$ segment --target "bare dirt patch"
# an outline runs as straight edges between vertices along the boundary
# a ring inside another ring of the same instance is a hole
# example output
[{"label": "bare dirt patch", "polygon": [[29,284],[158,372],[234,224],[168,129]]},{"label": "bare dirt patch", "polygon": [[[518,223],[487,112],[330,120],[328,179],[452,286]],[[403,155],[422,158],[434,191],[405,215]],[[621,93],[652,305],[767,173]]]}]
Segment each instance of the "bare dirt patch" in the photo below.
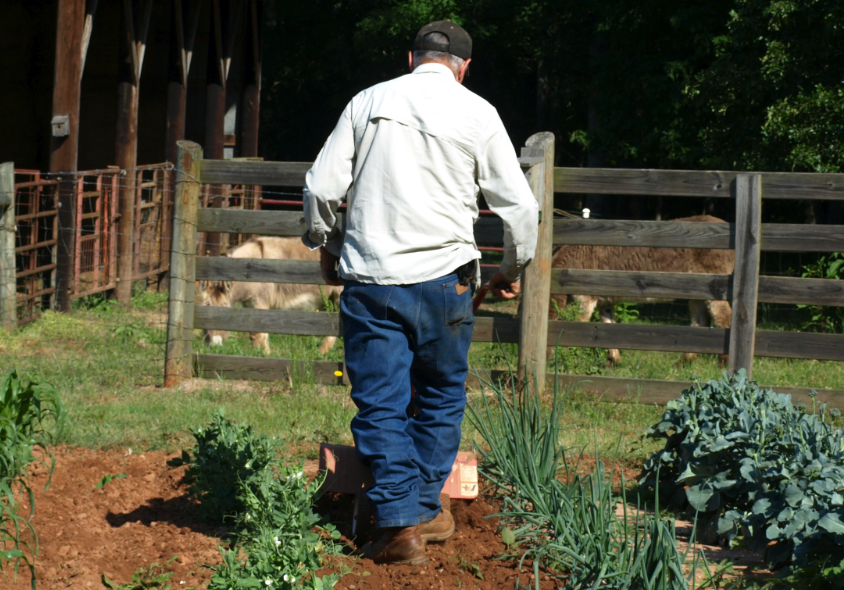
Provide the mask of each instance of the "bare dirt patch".
[{"label": "bare dirt patch", "polygon": [[[127,450],[97,451],[79,449],[54,448],[56,467],[50,487],[44,492],[47,475],[45,468],[33,469],[31,482],[36,498],[36,509],[33,524],[39,535],[40,550],[36,563],[39,588],[51,589],[74,588],[104,588],[101,577],[104,573],[117,583],[128,583],[133,572],[154,562],[164,563],[174,555],[180,556],[172,565],[174,587],[203,586],[212,573],[201,564],[216,564],[221,560],[217,548],[225,531],[199,523],[191,516],[181,480],[185,468],[170,469],[165,462],[174,456],[159,452],[129,454]],[[21,569],[17,581],[0,579],[1,588],[30,588],[30,575]],[[100,489],[94,489],[103,476],[126,473],[126,479],[115,479]]]},{"label": "bare dirt patch", "polygon": [[[31,482],[36,495],[35,525],[42,546],[36,563],[39,589],[103,588],[102,573],[118,583],[129,583],[132,573],[155,562],[164,563],[176,554],[180,558],[169,566],[174,575],[170,580],[175,588],[205,588],[213,571],[204,565],[216,566],[221,560],[217,546],[226,543],[226,529],[202,524],[195,519],[185,498],[186,487],[181,481],[185,468],[169,468],[165,462],[176,455],[159,452],[129,453],[126,448],[103,451],[61,447],[54,449],[56,467],[51,487],[44,493],[47,474],[43,467],[33,468]],[[336,587],[340,590],[395,588],[431,588],[435,589],[478,588],[483,590],[515,587],[516,579],[533,588],[533,569],[529,563],[520,570],[516,562],[498,559],[505,548],[498,531],[498,518],[487,518],[496,510],[483,498],[470,502],[452,500],[452,509],[458,530],[449,542],[428,545],[429,563],[422,566],[379,566],[356,554],[356,550],[371,538],[371,534],[351,535],[353,496],[330,494],[321,498],[316,509],[336,524],[349,548],[350,555],[333,559],[322,572],[347,572]],[[737,575],[742,575],[759,560],[759,555],[740,550],[727,551],[717,547],[704,547],[711,563],[727,559],[737,563]],[[29,572],[20,570],[17,581],[0,579],[0,588],[30,589]],[[540,589],[547,590],[560,587],[561,583],[540,573]],[[594,458],[585,455],[576,471],[586,474],[594,467]],[[115,479],[101,489],[93,489],[105,475],[125,474],[127,478]],[[317,461],[308,461],[304,470],[309,479],[316,476]],[[684,537],[690,530],[690,523],[678,522],[678,533]],[[628,481],[635,476],[633,466],[625,466],[623,470]]]}]

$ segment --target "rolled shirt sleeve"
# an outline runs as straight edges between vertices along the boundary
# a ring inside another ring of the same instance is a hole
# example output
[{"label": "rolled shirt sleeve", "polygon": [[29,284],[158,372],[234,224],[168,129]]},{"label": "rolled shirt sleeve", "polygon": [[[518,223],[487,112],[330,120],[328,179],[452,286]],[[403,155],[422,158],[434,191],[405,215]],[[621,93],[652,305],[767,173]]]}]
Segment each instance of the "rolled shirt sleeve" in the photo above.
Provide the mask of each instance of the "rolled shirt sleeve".
[{"label": "rolled shirt sleeve", "polygon": [[476,150],[478,183],[490,209],[502,219],[504,228],[504,249],[500,270],[509,281],[518,281],[524,268],[535,256],[538,231],[538,204],[519,164],[516,154],[501,120],[497,113],[479,135]]},{"label": "rolled shirt sleeve", "polygon": [[303,192],[303,206],[305,221],[308,229],[302,237],[302,242],[312,250],[324,246],[334,255],[340,256],[344,240],[344,234],[337,215],[337,210],[352,185],[355,154],[354,132],[351,115],[351,102],[343,112],[335,128],[329,137],[306,176],[306,182]]}]

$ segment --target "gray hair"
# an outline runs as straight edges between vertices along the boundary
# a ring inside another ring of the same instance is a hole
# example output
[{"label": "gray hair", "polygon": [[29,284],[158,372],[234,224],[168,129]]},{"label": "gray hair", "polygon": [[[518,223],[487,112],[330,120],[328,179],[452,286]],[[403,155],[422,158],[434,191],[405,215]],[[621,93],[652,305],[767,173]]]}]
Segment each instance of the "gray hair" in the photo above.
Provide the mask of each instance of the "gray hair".
[{"label": "gray hair", "polygon": [[[431,50],[415,50],[413,54],[414,67],[427,62],[435,62],[444,63],[453,70],[454,74],[457,75],[465,60],[450,53]],[[424,40],[440,44],[450,42],[447,36],[438,32],[432,32],[425,35]]]}]

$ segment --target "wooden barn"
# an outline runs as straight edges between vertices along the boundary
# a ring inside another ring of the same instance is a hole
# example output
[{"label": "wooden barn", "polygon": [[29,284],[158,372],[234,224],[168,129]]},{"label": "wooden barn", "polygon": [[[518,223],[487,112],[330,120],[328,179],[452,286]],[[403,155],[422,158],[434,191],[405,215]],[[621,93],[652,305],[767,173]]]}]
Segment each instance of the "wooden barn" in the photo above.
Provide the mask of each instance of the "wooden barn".
[{"label": "wooden barn", "polygon": [[[206,159],[257,157],[261,83],[262,33],[265,6],[263,0],[3,0],[0,4],[0,138],[0,162],[14,162],[15,169],[31,176],[15,180],[17,187],[47,189],[43,182],[53,182],[56,199],[53,228],[39,227],[31,231],[32,276],[39,276],[39,285],[52,283],[58,308],[68,309],[70,299],[88,293],[114,289],[120,301],[130,301],[132,281],[166,271],[166,247],[169,207],[165,200],[153,202],[141,193],[172,178],[163,162],[175,162],[177,141],[188,138],[204,145]],[[156,206],[157,262],[139,264],[144,226]],[[30,246],[18,244],[18,279],[28,277],[21,258]],[[33,212],[18,204],[18,219],[41,219],[46,213]],[[52,251],[54,274],[50,280],[41,272]],[[78,276],[90,267],[92,286],[80,286]],[[34,255],[48,240],[50,230],[57,248]],[[219,253],[218,238],[209,236],[209,253]],[[211,207],[228,201],[211,196]]]}]

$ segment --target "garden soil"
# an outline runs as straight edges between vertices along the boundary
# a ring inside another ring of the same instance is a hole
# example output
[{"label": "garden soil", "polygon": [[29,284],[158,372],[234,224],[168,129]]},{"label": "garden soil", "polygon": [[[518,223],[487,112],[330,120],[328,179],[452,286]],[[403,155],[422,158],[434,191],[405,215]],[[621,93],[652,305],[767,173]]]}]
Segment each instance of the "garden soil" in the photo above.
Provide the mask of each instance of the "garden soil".
[{"label": "garden soil", "polygon": [[[127,449],[103,451],[60,447],[52,449],[57,462],[50,487],[44,492],[48,470],[37,466],[31,470],[31,482],[37,503],[33,523],[39,535],[40,551],[36,564],[39,590],[104,588],[103,574],[118,584],[130,582],[133,573],[154,563],[164,564],[173,557],[179,557],[165,568],[173,573],[170,582],[174,588],[204,588],[221,559],[218,547],[226,542],[226,530],[196,521],[185,498],[184,467],[170,469],[165,461],[178,455],[158,452],[134,453]],[[529,563],[519,569],[515,562],[497,559],[505,548],[497,531],[497,518],[488,518],[495,510],[482,499],[470,502],[452,500],[452,510],[458,528],[453,538],[444,543],[428,545],[429,563],[421,566],[379,566],[353,552],[369,538],[364,533],[352,542],[351,527],[354,497],[332,494],[321,498],[317,509],[337,525],[352,555],[332,558],[322,573],[335,572],[344,574],[336,590],[409,588],[436,589],[476,588],[484,590],[516,588],[516,583],[533,588],[533,573]],[[0,578],[0,589],[27,589],[31,587],[28,570],[20,569],[15,581],[7,566],[8,579]],[[551,590],[559,585],[540,572],[540,589]],[[96,489],[103,476],[126,475]],[[316,476],[316,462],[308,462],[305,471],[308,476]]]}]

